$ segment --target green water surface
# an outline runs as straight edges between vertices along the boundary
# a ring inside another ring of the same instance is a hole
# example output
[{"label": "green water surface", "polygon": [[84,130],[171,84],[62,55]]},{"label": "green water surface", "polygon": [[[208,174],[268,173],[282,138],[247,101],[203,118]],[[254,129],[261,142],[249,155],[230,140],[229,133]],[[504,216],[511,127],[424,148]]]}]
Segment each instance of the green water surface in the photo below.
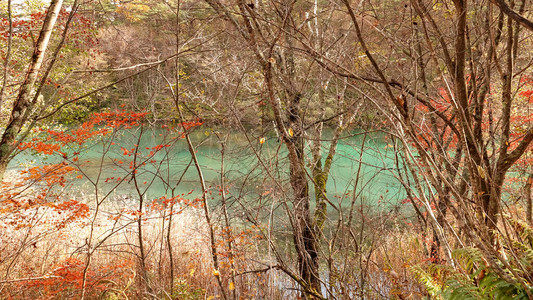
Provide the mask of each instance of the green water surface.
[{"label": "green water surface", "polygon": [[[71,193],[94,195],[97,189],[100,196],[108,194],[112,197],[139,198],[139,192],[146,200],[181,194],[185,197],[194,198],[201,196],[197,170],[192,163],[187,144],[180,134],[175,134],[164,129],[152,130],[135,128],[123,132],[119,135],[110,135],[88,142],[81,146],[75,145],[67,147],[65,151],[71,164],[80,169],[72,177]],[[384,203],[396,204],[406,197],[399,183],[392,174],[396,168],[394,161],[395,154],[383,134],[373,133],[366,134],[356,131],[343,137],[337,147],[327,186],[328,196],[333,203],[342,203],[352,201],[354,186],[357,180],[356,196],[371,204]],[[272,176],[280,181],[286,192],[291,190],[288,182],[289,168],[286,149],[274,134],[267,136],[264,144],[259,143],[261,136],[250,133],[246,137],[243,133],[219,132],[218,136],[226,138],[225,148],[224,173],[229,197],[257,197],[277,191],[280,187],[272,183]],[[219,193],[221,162],[221,143],[214,131],[198,128],[191,135],[211,199],[217,201]],[[63,159],[59,155],[51,156],[36,155],[28,150],[14,157],[9,167],[12,171],[35,165],[58,162]],[[124,149],[131,150],[136,147],[141,154],[135,160],[136,165],[146,160],[146,165],[139,167],[136,177],[137,185],[131,175],[130,163],[134,160],[133,156],[128,156]],[[326,133],[323,143],[323,152],[328,150],[329,144]],[[360,152],[363,139],[365,143],[362,157]],[[167,145],[158,150],[157,145]],[[150,155],[150,151],[155,151],[154,156]],[[75,156],[78,160],[72,161]]]}]

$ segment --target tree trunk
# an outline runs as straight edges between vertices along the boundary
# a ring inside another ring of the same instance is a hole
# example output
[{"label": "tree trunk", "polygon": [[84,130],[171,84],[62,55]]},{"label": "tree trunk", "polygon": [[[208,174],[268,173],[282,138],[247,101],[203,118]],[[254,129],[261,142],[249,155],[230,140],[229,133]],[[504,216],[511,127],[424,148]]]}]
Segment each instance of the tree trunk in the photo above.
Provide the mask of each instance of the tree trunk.
[{"label": "tree trunk", "polygon": [[526,213],[528,213],[526,217],[529,225],[533,227],[533,212],[532,197],[533,189],[532,191],[533,181],[533,172],[529,174],[527,181],[524,187],[524,194],[526,202],[527,209]]},{"label": "tree trunk", "polygon": [[317,239],[311,218],[310,204],[308,184],[305,171],[303,168],[303,152],[296,150],[295,144],[288,146],[293,149],[289,150],[291,184],[294,194],[294,231],[293,236],[298,258],[299,273],[305,283],[309,285],[308,288],[320,293],[319,267],[318,262],[317,243]]},{"label": "tree trunk", "polygon": [[33,88],[42,65],[49,42],[53,28],[55,24],[60,10],[62,6],[63,0],[52,0],[48,9],[37,41],[34,50],[25,79],[22,83],[16,100],[12,109],[9,123],[8,123],[0,141],[0,181],[2,180],[8,164],[10,156],[14,149],[13,145],[19,132],[25,121],[24,117],[26,110],[32,108],[32,104],[30,101]]},{"label": "tree trunk", "polygon": [[290,102],[288,110],[289,135],[285,139],[289,154],[290,170],[290,181],[294,194],[294,222],[293,237],[297,254],[299,272],[301,277],[310,289],[320,293],[319,266],[318,260],[317,241],[318,239],[311,216],[309,191],[307,175],[305,169],[304,149],[303,130],[300,119],[300,104],[301,94],[293,91],[287,91]]}]

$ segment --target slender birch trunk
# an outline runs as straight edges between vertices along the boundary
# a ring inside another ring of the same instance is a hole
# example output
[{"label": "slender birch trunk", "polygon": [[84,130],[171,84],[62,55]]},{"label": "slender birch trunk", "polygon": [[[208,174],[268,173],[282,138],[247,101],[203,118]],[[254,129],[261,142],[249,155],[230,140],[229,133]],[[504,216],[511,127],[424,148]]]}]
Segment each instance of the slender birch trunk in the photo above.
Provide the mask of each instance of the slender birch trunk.
[{"label": "slender birch trunk", "polygon": [[57,20],[58,15],[64,0],[52,0],[48,9],[37,41],[34,50],[27,73],[21,85],[17,98],[11,111],[10,120],[7,125],[0,141],[0,180],[2,180],[8,164],[10,156],[14,149],[13,145],[19,132],[26,121],[24,117],[27,110],[32,108],[33,104],[30,100],[32,95],[33,89],[42,66],[53,28]]}]

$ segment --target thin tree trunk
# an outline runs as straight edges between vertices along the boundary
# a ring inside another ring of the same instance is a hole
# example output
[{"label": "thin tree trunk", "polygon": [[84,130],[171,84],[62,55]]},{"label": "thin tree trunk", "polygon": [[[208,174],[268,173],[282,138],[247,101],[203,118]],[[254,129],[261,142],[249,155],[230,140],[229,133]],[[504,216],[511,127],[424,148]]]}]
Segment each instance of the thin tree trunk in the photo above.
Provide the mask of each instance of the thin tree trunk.
[{"label": "thin tree trunk", "polygon": [[41,68],[49,41],[60,10],[62,6],[63,0],[52,0],[47,11],[38,39],[35,46],[28,70],[12,109],[9,123],[8,123],[0,141],[0,181],[2,180],[7,167],[16,137],[24,123],[24,117],[26,110],[32,108],[31,95],[39,72]]},{"label": "thin tree trunk", "polygon": [[[211,256],[213,264],[214,272],[213,273],[219,286],[223,299],[228,299],[222,283],[216,243],[215,229],[211,219],[209,207],[207,199],[207,193],[208,193],[203,174],[202,169],[199,163],[197,155],[189,134],[189,130],[183,127],[184,131],[185,139],[187,143],[189,152],[196,168],[201,187],[202,194],[201,198],[203,206],[205,219],[207,224],[210,241]],[[180,93],[179,56],[175,62],[175,89],[170,88],[173,93],[175,106],[177,110],[181,123],[185,122],[185,118],[181,108],[180,99]],[[180,26],[179,22],[180,6],[181,2],[178,0],[176,11],[176,53],[179,53],[180,37]]]},{"label": "thin tree trunk", "polygon": [[[173,202],[170,206],[170,211],[168,225],[166,239],[167,246],[169,257],[169,263],[170,275],[169,273],[170,279],[169,290],[171,295],[173,294],[174,290],[174,265],[173,250],[171,240],[171,233],[173,218],[173,212],[174,204]],[[172,193],[172,196],[174,196],[174,193]]]},{"label": "thin tree trunk", "polygon": [[226,245],[228,249],[228,257],[230,265],[231,275],[232,288],[230,290],[233,299],[237,299],[235,284],[236,284],[235,279],[236,272],[235,268],[232,238],[232,230],[229,218],[227,207],[226,191],[225,176],[225,149],[227,137],[221,139],[217,133],[221,146],[221,156],[220,183],[221,197],[224,216],[226,231],[228,235],[226,239]]},{"label": "thin tree trunk", "polygon": [[8,17],[9,29],[7,45],[6,54],[4,61],[3,79],[2,86],[0,92],[0,110],[2,109],[3,99],[4,93],[7,85],[7,81],[9,65],[11,54],[12,43],[13,35],[13,26],[11,0],[8,0],[7,5],[8,13],[7,11]]},{"label": "thin tree trunk", "polygon": [[139,198],[137,226],[138,230],[137,237],[139,245],[139,260],[141,272],[142,280],[144,281],[142,286],[146,286],[146,291],[142,291],[152,294],[152,289],[151,287],[146,264],[146,258],[147,256],[143,238],[143,225],[142,223],[143,219],[144,197],[144,193],[140,190],[137,178],[137,171],[138,163],[137,165],[138,151],[139,145],[141,144],[141,140],[143,133],[143,128],[141,125],[141,129],[136,143],[133,161],[133,169],[131,173],[132,179],[134,183],[135,189]]},{"label": "thin tree trunk", "polygon": [[526,184],[524,186],[524,195],[526,202],[527,208],[526,213],[527,211],[527,215],[526,217],[529,225],[533,227],[533,208],[532,197],[533,192],[532,188],[533,184],[533,172],[529,174]]}]

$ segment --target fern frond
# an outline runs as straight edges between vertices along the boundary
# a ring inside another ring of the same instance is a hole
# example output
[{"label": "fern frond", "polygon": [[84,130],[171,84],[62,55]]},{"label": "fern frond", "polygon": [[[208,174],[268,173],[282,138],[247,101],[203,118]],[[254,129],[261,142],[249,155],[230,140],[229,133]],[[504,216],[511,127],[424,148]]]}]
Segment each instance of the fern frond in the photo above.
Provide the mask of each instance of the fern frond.
[{"label": "fern frond", "polygon": [[509,222],[515,229],[517,233],[523,241],[527,241],[529,243],[529,247],[533,247],[533,229],[528,223],[523,220],[518,219],[514,218],[506,218]]},{"label": "fern frond", "polygon": [[460,266],[469,274],[473,272],[474,264],[483,264],[483,256],[480,250],[476,248],[470,247],[465,248],[455,249],[452,253],[452,257],[456,262]]},{"label": "fern frond", "polygon": [[441,298],[439,296],[442,292],[443,287],[443,283],[438,281],[431,273],[427,272],[419,265],[414,266],[410,267],[411,272],[413,273],[420,283],[421,282],[426,288],[426,289],[431,296]]}]

